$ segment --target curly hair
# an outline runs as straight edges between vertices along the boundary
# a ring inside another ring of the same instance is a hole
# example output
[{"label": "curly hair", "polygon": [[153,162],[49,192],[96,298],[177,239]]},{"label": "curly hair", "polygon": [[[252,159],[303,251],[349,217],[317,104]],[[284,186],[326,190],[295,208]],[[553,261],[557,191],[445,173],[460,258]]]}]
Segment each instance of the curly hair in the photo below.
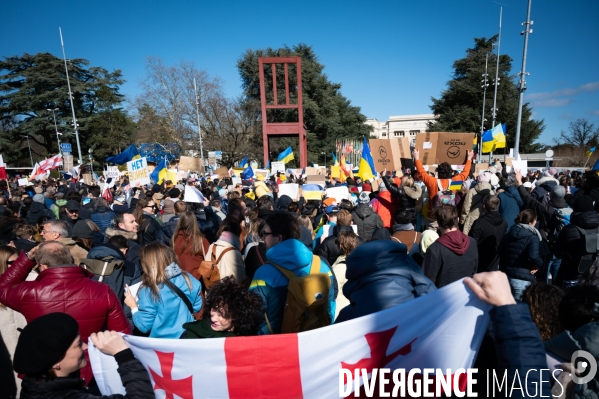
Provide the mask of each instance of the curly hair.
[{"label": "curly hair", "polygon": [[564,330],[564,328],[559,318],[558,307],[565,293],[556,286],[540,283],[536,284],[532,284],[525,289],[522,295],[522,301],[528,305],[532,321],[535,323],[543,341],[546,341],[556,336]]},{"label": "curly hair", "polygon": [[233,276],[227,276],[214,284],[207,293],[206,304],[207,316],[212,309],[218,311],[223,318],[231,320],[232,331],[234,331],[241,336],[245,336],[256,335],[262,318],[264,305],[261,298],[258,294],[247,290],[242,283],[237,282]]}]

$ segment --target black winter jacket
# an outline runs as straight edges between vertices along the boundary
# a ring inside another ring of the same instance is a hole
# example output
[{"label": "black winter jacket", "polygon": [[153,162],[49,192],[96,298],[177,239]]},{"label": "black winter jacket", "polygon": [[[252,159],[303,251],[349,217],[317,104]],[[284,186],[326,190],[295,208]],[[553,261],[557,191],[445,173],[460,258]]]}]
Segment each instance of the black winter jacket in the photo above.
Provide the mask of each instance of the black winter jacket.
[{"label": "black winter jacket", "polygon": [[89,393],[84,386],[84,380],[74,377],[64,377],[51,380],[43,379],[39,380],[35,377],[27,376],[22,380],[21,399],[60,399],[64,398],[75,399],[82,399],[103,398],[107,399],[130,398],[132,399],[137,398],[141,399],[154,398],[154,390],[147,371],[141,363],[134,357],[133,353],[129,348],[114,355],[118,365],[118,372],[126,391],[126,395],[116,394],[105,396],[100,396]]},{"label": "black winter jacket", "polygon": [[106,230],[110,225],[111,220],[117,215],[109,207],[97,206],[91,215],[91,219],[100,229],[103,234],[104,234]]},{"label": "black winter jacket", "polygon": [[[333,233],[334,234],[324,239],[324,241],[314,250],[314,254],[322,257],[326,259],[331,266],[341,254],[341,251],[339,245],[338,236],[339,232],[346,231],[353,231],[351,226],[338,226],[334,226]],[[362,245],[365,241],[362,237],[358,236],[358,245]]]},{"label": "black winter jacket", "polygon": [[31,225],[35,226],[39,218],[43,216],[47,216],[51,219],[55,219],[55,215],[51,210],[47,209],[45,205],[34,201],[31,205],[27,213],[26,222]]},{"label": "black winter jacket", "polygon": [[502,240],[499,248],[500,262],[500,270],[504,272],[510,277],[531,282],[535,281],[534,275],[530,273],[531,270],[540,269],[544,263],[539,251],[540,243],[538,235],[516,224],[509,231]]},{"label": "black winter jacket", "polygon": [[585,247],[585,240],[583,236],[576,227],[577,226],[585,230],[594,231],[599,225],[599,215],[594,211],[573,213],[570,218],[570,224],[564,227],[560,232],[553,250],[555,256],[562,259],[561,265],[558,271],[555,283],[560,287],[564,280],[578,280],[581,276],[578,269],[581,257],[587,254]]},{"label": "black winter jacket", "polygon": [[471,277],[477,272],[478,264],[478,252],[475,238],[469,237],[470,242],[466,252],[462,255],[457,254],[439,242],[434,242],[427,250],[422,264],[422,268],[425,275],[434,282],[437,288],[445,286],[465,277]]},{"label": "black winter jacket", "polygon": [[142,222],[139,227],[138,232],[138,243],[142,246],[146,245],[153,242],[158,241],[161,226],[154,216],[144,213],[142,216]]},{"label": "black winter jacket", "polygon": [[358,231],[358,235],[368,242],[372,239],[372,235],[377,228],[383,227],[383,222],[379,215],[375,212],[369,204],[359,204],[356,208],[352,213],[352,218],[353,222],[357,227]]},{"label": "black winter jacket", "polygon": [[524,203],[524,209],[532,209],[537,215],[538,224],[537,228],[546,241],[550,233],[554,230],[555,217],[553,217],[556,209],[568,208],[568,204],[565,199],[561,198],[552,199],[548,203],[543,204],[535,199],[530,195],[525,187],[519,185],[518,190]]},{"label": "black winter jacket", "polygon": [[391,185],[390,181],[388,176],[383,176],[382,178],[385,185],[389,192],[397,199],[398,203],[398,209],[414,209],[416,206],[416,204],[422,193],[420,187],[416,186],[412,188],[408,188],[398,187]]},{"label": "black winter jacket", "polygon": [[350,300],[350,304],[341,310],[335,322],[337,323],[353,319],[380,311],[408,301],[436,290],[435,284],[426,277],[418,266],[407,253],[406,245],[391,241],[375,240],[360,246],[353,251],[346,259],[346,273],[347,281],[343,287],[343,294]]},{"label": "black winter jacket", "polygon": [[177,225],[180,218],[180,215],[176,215],[171,218],[165,223],[161,226],[161,230],[162,234],[160,234],[158,240],[164,244],[170,247],[171,245],[171,239],[174,234]]},{"label": "black winter jacket", "polygon": [[479,261],[478,262],[478,273],[497,270],[499,266],[499,257],[498,248],[502,240],[506,233],[507,227],[507,223],[498,211],[485,213],[475,220],[470,230],[468,235],[476,240],[478,248]]},{"label": "black winter jacket", "polygon": [[217,214],[214,213],[211,207],[207,206],[205,207],[196,209],[195,213],[196,219],[198,223],[199,228],[202,233],[210,243],[212,243],[217,240],[216,236],[221,223],[221,221]]},{"label": "black winter jacket", "polygon": [[541,203],[545,195],[551,192],[552,188],[558,185],[559,181],[554,178],[550,177],[543,177],[535,182],[535,187],[530,196]]}]

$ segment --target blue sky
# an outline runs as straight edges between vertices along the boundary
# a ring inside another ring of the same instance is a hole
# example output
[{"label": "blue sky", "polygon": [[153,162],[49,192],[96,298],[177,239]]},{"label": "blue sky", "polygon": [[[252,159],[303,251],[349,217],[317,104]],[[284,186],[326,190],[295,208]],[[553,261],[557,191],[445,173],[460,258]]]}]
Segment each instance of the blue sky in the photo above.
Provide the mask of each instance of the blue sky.
[{"label": "blue sky", "polygon": [[[453,61],[464,56],[466,48],[473,47],[473,37],[490,37],[498,32],[499,10],[503,5],[503,23],[501,53],[513,57],[513,74],[520,70],[523,50],[522,22],[526,19],[527,0],[491,0],[337,1],[159,1],[103,0],[53,1],[3,0],[3,19],[0,29],[0,56],[20,55],[24,53],[50,52],[61,57],[58,27],[62,28],[68,58],[86,58],[94,65],[112,69],[121,69],[127,82],[121,90],[130,100],[140,93],[138,81],[144,76],[144,62],[147,56],[160,56],[167,65],[184,60],[195,62],[195,66],[223,79],[226,95],[233,98],[241,93],[240,80],[235,64],[246,49],[292,45],[303,42],[312,45],[330,80],[342,84],[342,93],[368,117],[386,120],[390,115],[430,113],[430,97],[438,97],[451,77]],[[585,118],[599,126],[599,0],[558,1],[554,0],[534,0],[532,6],[533,33],[529,38],[527,90],[524,98],[532,104],[534,118],[545,118],[546,129],[539,142],[549,143],[576,118]]]}]

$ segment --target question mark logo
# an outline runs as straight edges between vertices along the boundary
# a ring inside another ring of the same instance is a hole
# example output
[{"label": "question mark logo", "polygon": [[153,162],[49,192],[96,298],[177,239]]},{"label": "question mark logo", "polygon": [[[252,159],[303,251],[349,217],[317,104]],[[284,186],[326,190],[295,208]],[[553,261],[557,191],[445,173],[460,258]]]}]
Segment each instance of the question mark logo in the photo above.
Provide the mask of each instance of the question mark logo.
[{"label": "question mark logo", "polygon": [[589,352],[578,350],[573,353],[571,358],[572,368],[573,366],[572,378],[573,382],[577,384],[585,384],[589,382],[594,378],[597,373],[597,362],[593,356]]}]

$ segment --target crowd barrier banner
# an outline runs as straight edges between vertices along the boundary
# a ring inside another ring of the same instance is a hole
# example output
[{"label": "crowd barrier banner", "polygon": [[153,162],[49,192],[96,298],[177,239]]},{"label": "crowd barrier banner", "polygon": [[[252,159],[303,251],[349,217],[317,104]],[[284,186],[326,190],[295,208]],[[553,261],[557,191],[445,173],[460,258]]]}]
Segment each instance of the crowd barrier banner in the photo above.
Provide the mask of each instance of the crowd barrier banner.
[{"label": "crowd barrier banner", "polygon": [[[340,382],[340,369],[366,368],[369,372],[375,368],[406,369],[406,374],[413,368],[467,369],[471,367],[483,337],[489,319],[488,314],[491,306],[480,301],[461,280],[424,296],[374,314],[308,332],[267,336],[180,340],[125,336],[128,345],[150,374],[157,398],[227,398],[337,398],[345,381]],[[107,395],[118,393],[125,394],[114,358],[101,353],[89,342],[89,353],[95,377],[102,394]]]}]

